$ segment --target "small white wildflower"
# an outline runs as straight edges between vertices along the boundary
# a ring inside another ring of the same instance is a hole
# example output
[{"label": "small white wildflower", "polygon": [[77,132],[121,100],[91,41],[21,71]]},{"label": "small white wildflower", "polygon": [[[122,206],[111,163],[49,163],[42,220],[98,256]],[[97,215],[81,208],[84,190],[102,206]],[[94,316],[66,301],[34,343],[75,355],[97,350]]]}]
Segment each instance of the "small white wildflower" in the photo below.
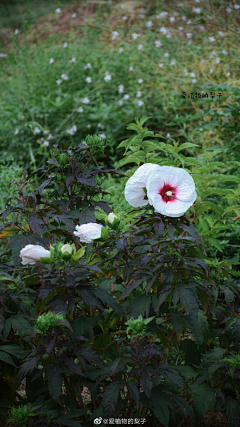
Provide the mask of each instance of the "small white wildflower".
[{"label": "small white wildflower", "polygon": [[143,50],[143,45],[141,44],[138,45],[138,50]]},{"label": "small white wildflower", "polygon": [[137,91],[136,97],[141,97],[142,96],[142,92],[141,91]]},{"label": "small white wildflower", "polygon": [[119,53],[123,53],[124,50],[121,46],[119,49]]},{"label": "small white wildflower", "polygon": [[151,28],[153,24],[152,21],[147,21],[145,25],[146,25],[147,28]]},{"label": "small white wildflower", "polygon": [[43,146],[48,147],[49,145],[49,141],[45,140],[42,144]]},{"label": "small white wildflower", "polygon": [[192,37],[192,33],[186,33],[187,38],[190,39]]},{"label": "small white wildflower", "polygon": [[107,71],[105,74],[104,81],[107,82],[111,80],[111,76]]},{"label": "small white wildflower", "polygon": [[161,12],[160,14],[156,15],[156,19],[160,19],[166,17],[168,14],[168,12]]},{"label": "small white wildflower", "polygon": [[75,63],[76,61],[76,57],[74,57],[68,62],[71,63]]},{"label": "small white wildflower", "polygon": [[178,29],[180,31],[182,31],[184,28],[181,26],[179,26]]},{"label": "small white wildflower", "polygon": [[227,54],[227,52],[224,48],[222,51],[223,54]]},{"label": "small white wildflower", "polygon": [[175,17],[173,16],[169,18],[170,22],[174,22],[175,21]]},{"label": "small white wildflower", "polygon": [[17,29],[15,29],[14,33],[16,36],[19,32],[19,30]]},{"label": "small white wildflower", "polygon": [[184,69],[183,72],[185,76],[188,76],[189,73],[188,73],[187,69]]},{"label": "small white wildflower", "polygon": [[77,129],[76,125],[73,125],[71,128],[66,130],[66,134],[67,133],[71,135],[74,135],[76,133]]},{"label": "small white wildflower", "polygon": [[102,124],[100,123],[98,123],[97,127],[101,128],[102,126]]},{"label": "small white wildflower", "polygon": [[197,79],[194,78],[192,81],[192,83],[197,83]]},{"label": "small white wildflower", "polygon": [[80,107],[77,109],[77,113],[78,112],[82,113],[84,110],[82,107]]},{"label": "small white wildflower", "polygon": [[50,64],[54,63],[54,59],[52,58],[50,58],[49,63]]},{"label": "small white wildflower", "polygon": [[76,12],[75,14],[74,12],[71,16],[73,17],[71,18],[76,18],[77,16]]},{"label": "small white wildflower", "polygon": [[46,138],[49,139],[54,139],[54,137],[50,132],[49,136],[48,134]]},{"label": "small white wildflower", "polygon": [[213,37],[208,37],[208,39],[210,42],[214,42],[215,40],[215,38]]},{"label": "small white wildflower", "polygon": [[165,57],[169,57],[169,53],[167,52],[162,55]]},{"label": "small white wildflower", "polygon": [[156,47],[161,47],[162,45],[161,41],[157,40],[155,41],[154,42]]},{"label": "small white wildflower", "polygon": [[172,59],[170,63],[171,66],[175,66],[176,64],[176,60],[174,59]]},{"label": "small white wildflower", "polygon": [[139,107],[143,106],[144,104],[145,103],[141,100],[138,100],[137,103]]},{"label": "small white wildflower", "polygon": [[123,16],[122,19],[124,21],[125,21],[129,18],[127,16]]},{"label": "small white wildflower", "polygon": [[163,63],[159,63],[158,65],[161,69],[164,65]]},{"label": "small white wildflower", "polygon": [[118,101],[118,103],[121,107],[123,104],[123,100],[122,99]]},{"label": "small white wildflower", "polygon": [[87,69],[90,68],[88,69],[92,68],[91,64],[89,63],[88,62],[86,66],[84,66],[84,69]]},{"label": "small white wildflower", "polygon": [[163,34],[167,34],[168,31],[167,30],[165,27],[161,27],[159,31]]},{"label": "small white wildflower", "polygon": [[166,137],[169,138],[170,138],[170,133],[167,133]]},{"label": "small white wildflower", "polygon": [[239,9],[240,7],[240,5],[236,4],[233,6],[235,9]]},{"label": "small white wildflower", "polygon": [[57,14],[61,13],[61,9],[59,8],[58,7],[55,11],[55,13],[59,13]]},{"label": "small white wildflower", "polygon": [[196,3],[200,3],[201,0],[195,0]]},{"label": "small white wildflower", "polygon": [[98,135],[100,136],[99,137],[103,139],[106,139],[106,135],[103,133]]},{"label": "small white wildflower", "polygon": [[200,64],[203,64],[201,65],[205,64],[205,60],[203,59],[201,59]]},{"label": "small white wildflower", "polygon": [[214,71],[214,69],[210,68],[209,70],[209,74],[212,74]]},{"label": "small white wildflower", "polygon": [[129,69],[129,71],[133,71],[133,66],[130,66]]},{"label": "small white wildflower", "polygon": [[19,133],[19,129],[17,128],[16,127],[14,134],[15,135],[17,135]]},{"label": "small white wildflower", "polygon": [[195,73],[193,72],[191,72],[190,75],[190,77],[195,77]]},{"label": "small white wildflower", "polygon": [[88,83],[91,83],[92,81],[91,77],[88,77],[84,80]]},{"label": "small white wildflower", "polygon": [[139,78],[138,81],[139,84],[143,83],[143,79],[141,78]]},{"label": "small white wildflower", "polygon": [[191,20],[189,20],[185,23],[189,25],[190,23],[191,25]]},{"label": "small white wildflower", "polygon": [[132,37],[134,40],[138,38],[139,36],[140,35],[136,33],[132,33]]},{"label": "small white wildflower", "polygon": [[220,64],[220,58],[217,58],[213,61],[218,64],[219,62]]},{"label": "small white wildflower", "polygon": [[68,80],[68,75],[63,73],[61,76],[62,80]]},{"label": "small white wildflower", "polygon": [[124,89],[124,87],[122,84],[118,86],[118,90],[119,94],[123,93]]},{"label": "small white wildflower", "polygon": [[43,131],[44,136],[45,135],[48,135],[50,131],[46,129]]},{"label": "small white wildflower", "polygon": [[166,34],[167,39],[168,38],[171,38],[171,34],[169,33],[170,34]]},{"label": "small white wildflower", "polygon": [[230,72],[227,72],[226,75],[228,78],[230,76]]},{"label": "small white wildflower", "polygon": [[217,33],[221,36],[224,36],[224,33],[221,31],[220,31]]},{"label": "small white wildflower", "polygon": [[0,58],[8,57],[7,56],[7,54],[5,53],[0,53]]},{"label": "small white wildflower", "polygon": [[36,127],[34,129],[34,133],[33,131],[34,135],[37,134],[41,133],[41,132],[40,128]]},{"label": "small white wildflower", "polygon": [[194,12],[198,14],[202,13],[201,12],[201,8],[195,8],[194,6],[193,11]]},{"label": "small white wildflower", "polygon": [[185,21],[186,21],[186,16],[182,16],[182,20]]},{"label": "small white wildflower", "polygon": [[86,97],[82,99],[82,103],[86,104],[90,103],[90,101],[88,97]]},{"label": "small white wildflower", "polygon": [[125,8],[125,5],[124,4],[120,4],[120,8],[123,9]]},{"label": "small white wildflower", "polygon": [[63,48],[66,48],[68,45],[68,43],[66,42],[63,43]]},{"label": "small white wildflower", "polygon": [[131,97],[127,94],[126,94],[123,96],[123,100],[127,100]]},{"label": "small white wildflower", "polygon": [[89,125],[88,123],[87,128],[90,129],[91,127],[90,123]]},{"label": "small white wildflower", "polygon": [[119,33],[117,31],[113,31],[112,34],[112,40],[115,40],[118,36],[119,38]]},{"label": "small white wildflower", "polygon": [[232,9],[229,7],[227,7],[226,10],[229,14],[230,13],[232,12]]},{"label": "small white wildflower", "polygon": [[137,16],[141,19],[144,19],[145,17],[145,15],[141,13],[142,14],[140,14]]}]

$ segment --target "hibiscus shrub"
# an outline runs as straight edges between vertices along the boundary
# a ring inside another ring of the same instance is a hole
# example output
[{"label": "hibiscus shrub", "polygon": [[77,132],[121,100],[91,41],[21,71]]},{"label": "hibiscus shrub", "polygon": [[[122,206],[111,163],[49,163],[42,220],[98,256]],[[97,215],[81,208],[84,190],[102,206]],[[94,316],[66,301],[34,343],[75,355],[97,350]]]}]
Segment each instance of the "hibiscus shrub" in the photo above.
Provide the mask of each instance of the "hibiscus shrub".
[{"label": "hibiscus shrub", "polygon": [[[128,126],[139,134],[122,143],[126,148],[126,155],[119,166],[136,162],[138,167],[125,186],[125,198],[133,208],[127,218],[115,215],[109,203],[105,202],[101,182],[110,173],[127,176],[121,172],[97,166],[97,157],[104,149],[104,141],[94,135],[76,147],[64,143],[54,146],[51,159],[43,166],[29,175],[21,177],[15,197],[19,204],[12,206],[8,200],[6,209],[2,214],[1,234],[13,234],[0,255],[1,262],[0,365],[2,399],[0,405],[1,420],[3,424],[33,426],[91,426],[95,424],[130,423],[152,426],[178,426],[186,417],[190,417],[196,426],[208,409],[226,412],[230,426],[239,426],[239,330],[240,322],[238,312],[239,295],[237,285],[231,278],[228,265],[208,259],[203,240],[195,226],[201,213],[202,201],[200,194],[205,183],[204,170],[197,171],[198,160],[191,158],[195,169],[191,176],[184,164],[191,164],[190,159],[177,152],[189,145],[157,143],[143,138],[159,136],[142,127],[146,118]],[[25,194],[25,187],[35,175],[40,183],[31,193]],[[26,378],[26,395],[22,398],[17,391],[22,378]],[[91,400],[86,401],[83,397],[87,389]],[[9,214],[14,221],[6,222]]]}]

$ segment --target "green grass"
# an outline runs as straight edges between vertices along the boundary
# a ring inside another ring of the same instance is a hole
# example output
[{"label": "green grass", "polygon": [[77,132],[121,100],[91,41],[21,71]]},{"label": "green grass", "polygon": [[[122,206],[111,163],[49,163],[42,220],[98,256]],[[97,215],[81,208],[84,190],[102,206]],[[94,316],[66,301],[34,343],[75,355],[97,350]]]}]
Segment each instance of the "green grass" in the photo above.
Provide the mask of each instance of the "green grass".
[{"label": "green grass", "polygon": [[[124,148],[116,149],[121,142],[133,133],[126,130],[128,124],[136,117],[149,116],[148,128],[168,138],[179,140],[183,143],[189,141],[199,145],[194,149],[186,149],[183,154],[199,156],[204,153],[219,149],[218,161],[240,160],[238,143],[239,127],[239,104],[240,92],[238,86],[239,53],[237,28],[240,17],[240,9],[235,9],[232,2],[218,2],[172,1],[154,1],[149,4],[136,1],[96,3],[93,7],[90,3],[75,2],[39,3],[15,2],[7,3],[6,12],[1,14],[0,23],[7,28],[20,28],[20,34],[9,34],[11,42],[3,50],[9,55],[1,60],[0,88],[1,92],[0,107],[1,120],[0,127],[2,160],[5,165],[10,153],[20,169],[26,168],[30,170],[39,166],[49,157],[49,151],[53,144],[63,140],[71,140],[74,145],[84,140],[88,134],[105,134],[107,143],[104,154],[99,160],[100,164],[115,167],[124,154]],[[122,212],[127,209],[123,191],[126,180],[111,179],[103,185],[110,190],[116,209]],[[68,19],[65,30],[60,26],[66,10],[79,11],[78,7],[85,7],[76,27]],[[182,98],[181,93],[208,93],[209,98]],[[46,25],[36,20],[46,13]],[[237,165],[228,170],[230,174],[237,173]],[[58,6],[62,9],[61,15],[54,12]],[[210,98],[210,92],[215,92],[216,98]],[[221,99],[216,95],[220,92],[224,95]],[[89,104],[81,102],[89,97]],[[38,126],[40,133],[34,132]],[[230,6],[233,12],[226,11]],[[106,78],[108,72],[112,79]]]}]

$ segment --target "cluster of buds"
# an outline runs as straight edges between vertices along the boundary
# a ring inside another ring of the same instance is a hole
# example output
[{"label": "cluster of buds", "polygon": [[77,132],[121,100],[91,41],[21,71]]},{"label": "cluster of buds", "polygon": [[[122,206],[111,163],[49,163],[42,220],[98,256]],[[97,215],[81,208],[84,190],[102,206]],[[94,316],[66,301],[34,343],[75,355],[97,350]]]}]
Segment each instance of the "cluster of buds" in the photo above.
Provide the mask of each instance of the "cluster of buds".
[{"label": "cluster of buds", "polygon": [[37,415],[32,412],[31,408],[26,405],[23,406],[16,407],[12,407],[11,409],[10,416],[11,417],[9,421],[12,423],[19,425],[20,425],[23,427],[27,424],[24,423],[27,423],[30,416],[32,416]]},{"label": "cluster of buds", "polygon": [[142,315],[140,315],[137,320],[132,318],[130,319],[125,323],[128,325],[127,330],[127,334],[131,333],[127,336],[130,338],[131,336],[132,338],[138,336],[144,336],[144,335],[146,331],[146,325],[152,321],[155,317],[153,317],[143,320]]},{"label": "cluster of buds", "polygon": [[62,314],[57,314],[52,312],[48,312],[48,313],[41,314],[36,321],[36,326],[38,330],[42,333],[46,333],[47,332],[49,328],[58,326],[59,324],[60,326],[59,320],[64,320],[64,318]]},{"label": "cluster of buds", "polygon": [[89,148],[94,151],[97,150],[98,153],[103,153],[105,145],[105,143],[104,139],[97,135],[88,135],[86,138],[86,143]]}]

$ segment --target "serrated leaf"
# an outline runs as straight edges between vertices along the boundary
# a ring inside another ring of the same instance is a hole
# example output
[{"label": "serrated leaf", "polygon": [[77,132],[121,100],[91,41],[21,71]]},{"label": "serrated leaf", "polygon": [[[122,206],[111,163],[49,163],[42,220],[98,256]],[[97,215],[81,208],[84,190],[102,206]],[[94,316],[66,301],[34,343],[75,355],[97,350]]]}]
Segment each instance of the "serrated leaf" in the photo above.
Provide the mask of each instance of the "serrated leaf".
[{"label": "serrated leaf", "polygon": [[141,374],[140,379],[140,384],[141,384],[144,391],[147,397],[150,398],[151,396],[152,384],[152,380],[151,380],[147,371],[143,371]]},{"label": "serrated leaf", "polygon": [[105,388],[105,391],[103,395],[102,404],[103,409],[105,417],[109,417],[113,416],[117,406],[119,392],[119,388],[123,388],[124,383],[119,381],[115,381]]},{"label": "serrated leaf", "polygon": [[139,407],[139,403],[140,395],[139,391],[137,387],[133,381],[127,381],[127,387],[129,391],[130,394],[133,398]]},{"label": "serrated leaf", "polygon": [[216,401],[216,397],[214,391],[209,384],[203,383],[204,384],[194,386],[190,386],[192,391],[195,395],[193,401],[193,406],[192,404],[197,419],[199,419],[203,418],[205,414],[209,407],[209,406],[213,406]]},{"label": "serrated leaf", "polygon": [[177,153],[182,150],[187,148],[191,148],[196,146],[200,146],[197,144],[195,144],[186,142],[186,143],[181,144],[181,146],[177,148]]},{"label": "serrated leaf", "polygon": [[144,154],[141,153],[143,152],[139,152],[137,153],[133,153],[127,156],[123,159],[119,161],[116,167],[118,168],[124,166],[125,164],[132,163],[137,163],[139,165],[141,163],[145,163],[145,158]]},{"label": "serrated leaf", "polygon": [[220,251],[223,252],[220,244],[218,240],[212,237],[209,237],[208,240],[210,243]]},{"label": "serrated leaf", "polygon": [[155,416],[156,416],[161,423],[162,424],[166,427],[170,426],[169,425],[169,421],[170,415],[168,406],[172,407],[173,406],[171,401],[169,400],[171,399],[167,399],[166,394],[162,393],[157,390],[153,389],[151,398],[153,411]]}]

